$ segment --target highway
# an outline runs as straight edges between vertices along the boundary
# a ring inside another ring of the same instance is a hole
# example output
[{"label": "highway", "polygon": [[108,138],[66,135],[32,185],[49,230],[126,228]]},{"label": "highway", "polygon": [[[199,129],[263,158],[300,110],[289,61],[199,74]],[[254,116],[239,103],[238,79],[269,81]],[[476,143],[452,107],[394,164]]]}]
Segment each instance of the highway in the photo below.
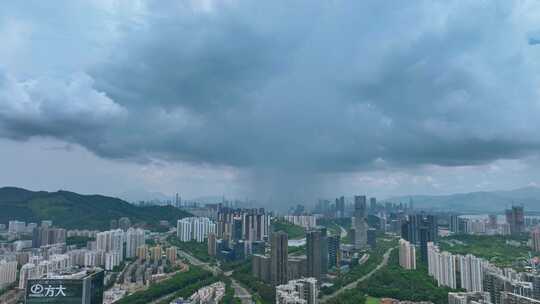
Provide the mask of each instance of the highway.
[{"label": "highway", "polygon": [[[183,250],[179,250],[180,255],[186,259],[192,264],[203,268],[211,272],[215,275],[221,274],[223,271],[219,267],[215,266],[211,266],[207,263],[201,261],[189,253]],[[253,303],[252,299],[252,295],[242,286],[235,280],[231,276],[232,286],[235,291],[235,297],[240,299],[243,304],[249,304]],[[230,277],[232,271],[225,273],[225,275]]]},{"label": "highway", "polygon": [[379,265],[374,269],[367,274],[363,276],[357,280],[352,282],[338,290],[332,294],[324,296],[321,298],[320,303],[325,303],[329,300],[340,295],[342,293],[347,290],[355,288],[358,283],[364,281],[368,279],[383,267],[387,265],[391,252],[396,248],[389,248],[391,249],[387,250],[383,256],[383,259]]}]

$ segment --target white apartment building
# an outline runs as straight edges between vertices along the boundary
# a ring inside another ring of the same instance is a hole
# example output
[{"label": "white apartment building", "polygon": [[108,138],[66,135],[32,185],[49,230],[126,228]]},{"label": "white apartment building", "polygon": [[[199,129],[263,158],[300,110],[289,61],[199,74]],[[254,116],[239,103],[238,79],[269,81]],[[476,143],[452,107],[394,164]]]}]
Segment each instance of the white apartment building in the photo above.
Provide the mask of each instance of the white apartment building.
[{"label": "white apartment building", "polygon": [[120,253],[120,259],[123,260],[124,258],[123,253],[123,249],[125,237],[124,231],[120,229],[115,229],[117,230],[113,230],[101,232],[96,235],[96,241],[97,251],[102,251],[106,253],[114,251]]},{"label": "white apartment building", "polygon": [[11,233],[22,233],[26,232],[26,223],[22,221],[13,220],[8,222],[8,232]]},{"label": "white apartment building", "polygon": [[464,256],[458,255],[457,260],[459,264],[461,284],[461,288],[462,288],[470,292],[479,292],[483,291],[483,277],[484,269],[488,264],[486,260],[482,259],[470,254]]},{"label": "white apartment building", "polygon": [[117,251],[111,251],[106,253],[105,254],[105,270],[112,270],[122,262],[121,253]]},{"label": "white apartment building", "polygon": [[129,228],[126,233],[126,258],[132,258],[136,256],[136,254],[137,248],[145,244],[145,237],[144,230],[139,228],[135,229],[133,228]]},{"label": "white apartment building", "polygon": [[14,261],[0,260],[0,289],[5,287],[10,284],[16,281],[17,271],[17,261]]},{"label": "white apartment building", "polygon": [[401,267],[405,269],[411,270],[412,269],[416,269],[416,250],[415,246],[410,243],[410,242],[403,239],[400,239],[399,244],[399,262]]},{"label": "white apartment building", "polygon": [[186,242],[194,240],[198,242],[203,242],[207,237],[209,233],[216,233],[216,224],[208,218],[202,217],[189,217],[177,221],[177,235],[181,242]]},{"label": "white apartment building", "polygon": [[318,292],[319,292],[316,278],[302,278],[304,279],[292,280],[286,284],[277,286],[276,289],[276,304],[318,304]]},{"label": "white apartment building", "polygon": [[438,247],[432,242],[428,242],[428,270],[430,275],[433,276],[438,283],[438,286],[446,286],[452,288],[457,288],[456,271],[456,260],[454,256],[448,252],[440,252]]}]

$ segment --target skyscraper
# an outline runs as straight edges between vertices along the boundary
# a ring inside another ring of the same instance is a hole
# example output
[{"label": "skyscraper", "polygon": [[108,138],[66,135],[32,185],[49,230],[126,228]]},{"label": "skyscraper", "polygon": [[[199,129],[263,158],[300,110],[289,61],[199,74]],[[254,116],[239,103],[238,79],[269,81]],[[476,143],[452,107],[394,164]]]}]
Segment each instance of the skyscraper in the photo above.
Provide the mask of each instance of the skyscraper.
[{"label": "skyscraper", "polygon": [[365,195],[359,195],[354,197],[354,216],[356,217],[365,218],[367,214],[366,210],[367,208],[367,199]]},{"label": "skyscraper", "polygon": [[216,256],[217,250],[217,245],[216,234],[213,232],[212,232],[208,234],[208,254],[211,256]]},{"label": "skyscraper", "polygon": [[524,230],[524,223],[525,225],[524,216],[524,210],[523,206],[512,206],[511,209],[507,209],[506,212],[506,221],[510,226],[510,233],[513,235],[517,235],[523,232]]},{"label": "skyscraper", "polygon": [[376,211],[377,207],[377,201],[375,197],[371,197],[370,200],[370,209],[372,212]]},{"label": "skyscraper", "polygon": [[455,234],[459,234],[460,233],[459,226],[459,216],[457,215],[450,215],[449,223],[450,229],[451,232]]},{"label": "skyscraper", "polygon": [[413,244],[420,246],[420,250],[421,258],[422,262],[426,263],[427,261],[428,250],[427,245],[428,242],[437,242],[438,229],[437,218],[432,215],[417,214],[415,215],[410,215],[407,221],[402,224],[402,238],[409,241]]},{"label": "skyscraper", "polygon": [[341,218],[345,216],[345,200],[344,196],[340,196],[342,197],[336,198],[336,216],[339,218]]},{"label": "skyscraper", "polygon": [[323,272],[322,266],[323,254],[323,250],[321,230],[315,230],[308,231],[306,235],[306,239],[307,269],[307,274],[309,277],[313,277],[320,280]]},{"label": "skyscraper", "polygon": [[540,228],[535,228],[535,229],[531,231],[531,236],[530,234],[531,240],[531,249],[537,252],[540,252]]},{"label": "skyscraper", "polygon": [[364,249],[367,245],[367,234],[368,226],[366,220],[367,213],[366,196],[354,196],[354,213],[352,226],[354,230],[354,245],[355,249]]},{"label": "skyscraper", "polygon": [[328,237],[328,267],[330,268],[335,267],[339,267],[340,265],[340,235],[333,235]]},{"label": "skyscraper", "polygon": [[288,246],[288,236],[286,233],[279,231],[281,232],[276,232],[271,235],[271,281],[273,285],[278,285],[287,283],[287,276]]}]

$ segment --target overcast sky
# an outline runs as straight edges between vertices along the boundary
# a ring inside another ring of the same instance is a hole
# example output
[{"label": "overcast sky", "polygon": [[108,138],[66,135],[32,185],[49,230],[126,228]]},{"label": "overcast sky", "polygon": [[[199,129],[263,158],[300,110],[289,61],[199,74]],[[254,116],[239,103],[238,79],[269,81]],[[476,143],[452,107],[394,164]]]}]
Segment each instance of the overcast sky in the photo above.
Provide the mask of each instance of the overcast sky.
[{"label": "overcast sky", "polygon": [[0,184],[47,190],[65,189],[87,193],[115,194],[137,191],[180,192],[185,198],[218,194],[240,198],[260,196],[282,202],[360,193],[382,196],[417,193],[442,193],[515,188],[540,183],[540,74],[540,1],[222,1],[95,1],[13,1],[2,4],[0,23]]}]

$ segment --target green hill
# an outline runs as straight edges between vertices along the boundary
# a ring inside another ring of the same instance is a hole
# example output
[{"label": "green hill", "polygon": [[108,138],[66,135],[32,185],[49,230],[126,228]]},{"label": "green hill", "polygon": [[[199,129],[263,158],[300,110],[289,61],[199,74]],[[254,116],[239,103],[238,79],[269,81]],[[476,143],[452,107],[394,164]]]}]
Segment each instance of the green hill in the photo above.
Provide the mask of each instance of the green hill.
[{"label": "green hill", "polygon": [[128,217],[132,223],[151,228],[157,226],[159,220],[167,220],[174,224],[177,219],[190,216],[189,213],[170,206],[157,206],[139,207],[126,202],[120,199],[99,195],[83,195],[67,191],[47,192],[41,191],[37,192],[11,187],[0,188],[0,223],[6,223],[10,220],[20,220],[28,222],[38,222],[42,220],[52,220],[55,225],[66,228],[93,229],[109,229],[111,220],[116,220],[122,217]]}]

